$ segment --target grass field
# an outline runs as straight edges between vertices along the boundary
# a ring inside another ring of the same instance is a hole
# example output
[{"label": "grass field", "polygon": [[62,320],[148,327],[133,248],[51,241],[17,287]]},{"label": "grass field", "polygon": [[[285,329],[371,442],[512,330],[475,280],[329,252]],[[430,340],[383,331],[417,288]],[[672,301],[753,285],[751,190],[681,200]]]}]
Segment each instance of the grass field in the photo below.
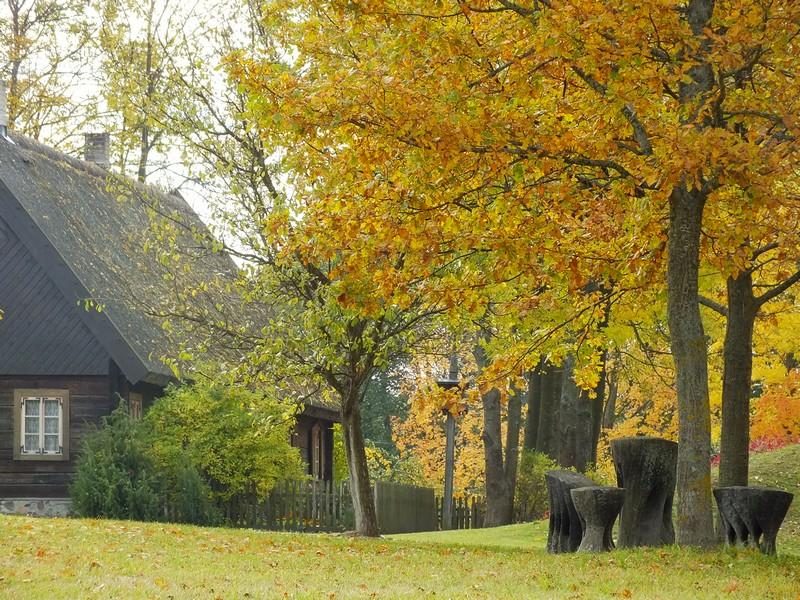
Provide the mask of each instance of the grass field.
[{"label": "grass field", "polygon": [[[483,530],[414,534],[373,541],[338,535],[305,535],[112,521],[0,517],[0,599],[120,599],[371,598],[659,598],[670,599],[767,598],[800,600],[800,546],[797,534],[799,508],[794,505],[790,519],[778,542],[779,558],[768,558],[750,550],[702,552],[671,547],[590,555],[548,555],[543,551],[546,531],[544,522]],[[800,470],[800,446],[754,457],[754,477],[762,478],[761,483],[774,483],[767,477],[777,477],[785,483]]]}]

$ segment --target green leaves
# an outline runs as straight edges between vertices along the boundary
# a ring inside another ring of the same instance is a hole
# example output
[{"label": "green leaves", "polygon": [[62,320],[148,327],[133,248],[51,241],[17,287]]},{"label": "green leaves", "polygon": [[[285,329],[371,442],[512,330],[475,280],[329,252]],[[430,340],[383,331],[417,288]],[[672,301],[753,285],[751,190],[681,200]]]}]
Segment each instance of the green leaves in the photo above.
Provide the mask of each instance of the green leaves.
[{"label": "green leaves", "polygon": [[199,384],[172,389],[148,411],[145,422],[151,429],[153,453],[162,465],[169,466],[177,457],[186,456],[214,491],[214,495],[224,501],[237,496],[248,497],[253,495],[264,498],[278,481],[302,477],[304,472],[297,449],[291,447],[289,442],[293,428],[295,407],[291,403],[283,404],[262,395],[239,388]]}]

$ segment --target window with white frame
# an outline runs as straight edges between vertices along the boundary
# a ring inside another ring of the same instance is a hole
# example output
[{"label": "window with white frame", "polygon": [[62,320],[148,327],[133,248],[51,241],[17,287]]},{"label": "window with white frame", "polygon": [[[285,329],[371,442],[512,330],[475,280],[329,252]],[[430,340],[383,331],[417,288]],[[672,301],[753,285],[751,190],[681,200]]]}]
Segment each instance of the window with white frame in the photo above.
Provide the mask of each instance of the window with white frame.
[{"label": "window with white frame", "polygon": [[15,435],[17,442],[14,449],[15,459],[65,460],[68,458],[69,402],[69,394],[67,390],[37,390],[15,390],[16,413],[15,418]]}]

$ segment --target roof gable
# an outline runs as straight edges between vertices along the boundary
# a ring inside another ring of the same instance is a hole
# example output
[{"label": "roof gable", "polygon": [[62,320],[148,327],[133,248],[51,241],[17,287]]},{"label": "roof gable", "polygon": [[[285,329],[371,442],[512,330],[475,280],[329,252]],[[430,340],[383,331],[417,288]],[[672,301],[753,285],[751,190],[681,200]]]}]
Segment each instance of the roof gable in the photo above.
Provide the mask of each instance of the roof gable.
[{"label": "roof gable", "polygon": [[0,325],[0,375],[107,375],[109,367],[109,355],[85,325],[78,314],[81,309],[76,304],[67,302],[57,287],[27,249],[0,218],[0,305],[4,312]]},{"label": "roof gable", "polygon": [[[78,311],[83,322],[101,343],[131,382],[146,381],[163,385],[172,375],[159,358],[171,349],[159,319],[147,314],[143,304],[148,296],[167,297],[170,291],[160,266],[153,257],[144,251],[142,233],[150,226],[146,206],[155,202],[166,211],[179,213],[182,219],[196,227],[205,227],[185,201],[118,177],[90,164],[67,157],[28,139],[14,137],[16,145],[0,139],[0,214],[57,286],[67,301],[77,303],[91,297],[103,310]],[[210,255],[198,264],[209,273],[233,272],[235,267],[228,257]]]}]

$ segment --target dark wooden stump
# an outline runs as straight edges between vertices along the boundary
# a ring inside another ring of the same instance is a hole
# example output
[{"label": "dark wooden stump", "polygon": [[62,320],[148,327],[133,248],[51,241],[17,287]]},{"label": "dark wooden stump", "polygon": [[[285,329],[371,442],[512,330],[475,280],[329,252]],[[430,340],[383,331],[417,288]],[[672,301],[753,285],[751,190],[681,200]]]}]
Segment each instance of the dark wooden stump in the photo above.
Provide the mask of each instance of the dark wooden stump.
[{"label": "dark wooden stump", "polygon": [[614,549],[612,534],[613,525],[622,507],[624,498],[624,490],[620,488],[595,486],[572,489],[570,493],[576,510],[581,522],[583,533],[582,539],[578,548],[578,552],[602,552]]},{"label": "dark wooden stump", "polygon": [[763,554],[776,555],[776,537],[784,518],[793,499],[793,494],[782,490],[744,486],[715,488],[713,492],[717,502],[727,545],[752,545],[758,547]]},{"label": "dark wooden stump", "polygon": [[624,502],[621,511],[618,544],[621,548],[640,546],[657,546],[674,543],[675,536],[672,518],[672,505],[676,482],[677,443],[660,438],[644,437],[613,439],[611,446],[618,486],[624,489]]},{"label": "dark wooden stump", "polygon": [[545,476],[550,504],[550,513],[547,549],[549,553],[560,553],[575,552],[578,548],[582,539],[583,529],[570,493],[572,489],[597,485],[593,481],[584,476],[574,472],[556,470],[558,471],[548,471]]}]

